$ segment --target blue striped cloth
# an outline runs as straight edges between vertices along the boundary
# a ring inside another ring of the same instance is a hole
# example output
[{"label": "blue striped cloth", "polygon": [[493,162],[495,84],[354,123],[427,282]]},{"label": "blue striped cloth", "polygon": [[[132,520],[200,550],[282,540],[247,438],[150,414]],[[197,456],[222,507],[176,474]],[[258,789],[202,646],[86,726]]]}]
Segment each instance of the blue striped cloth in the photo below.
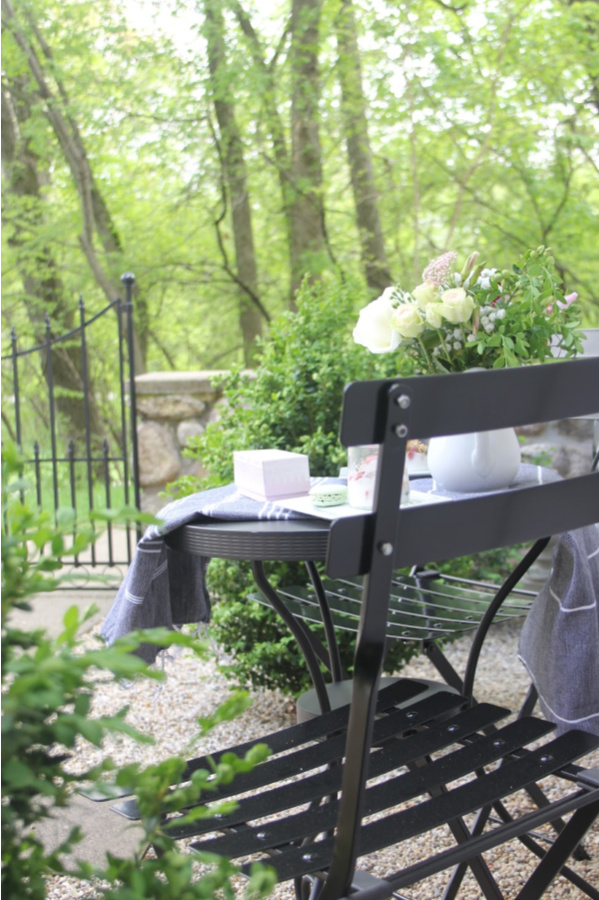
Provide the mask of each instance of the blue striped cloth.
[{"label": "blue striped cloth", "polygon": [[558,733],[577,728],[599,735],[599,532],[595,526],[590,526],[560,536],[555,543],[550,577],[537,596],[524,624],[520,639],[519,657],[526,668],[538,692],[540,705],[546,718],[556,723]]},{"label": "blue striped cloth", "polygon": [[[305,518],[300,514],[280,507],[273,503],[255,501],[240,494],[233,484],[187,496],[168,504],[157,514],[161,524],[149,526],[138,544],[137,552],[102,626],[102,636],[109,645],[116,639],[137,629],[160,627],[171,628],[189,623],[206,624],[210,618],[210,603],[205,580],[208,559],[196,555],[180,553],[169,548],[164,541],[164,535],[188,523],[205,519],[233,520],[288,519]],[[147,643],[142,645],[137,652],[147,662],[154,662],[160,649]],[[315,483],[325,479],[314,479]]]}]

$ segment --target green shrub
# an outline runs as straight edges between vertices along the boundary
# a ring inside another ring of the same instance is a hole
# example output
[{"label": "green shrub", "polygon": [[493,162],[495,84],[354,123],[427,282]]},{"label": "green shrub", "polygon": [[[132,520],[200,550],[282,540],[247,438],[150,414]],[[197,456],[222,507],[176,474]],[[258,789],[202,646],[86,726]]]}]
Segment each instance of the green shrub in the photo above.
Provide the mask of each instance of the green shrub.
[{"label": "green shrub", "polygon": [[[186,453],[200,459],[210,474],[206,480],[185,479],[170,486],[170,496],[179,496],[208,487],[230,483],[233,478],[233,450],[277,448],[305,453],[309,455],[311,475],[338,475],[339,467],[346,464],[346,450],[339,442],[338,434],[344,386],[354,380],[397,374],[397,358],[374,356],[354,343],[350,332],[358,308],[366,302],[361,285],[341,279],[318,285],[304,284],[297,297],[298,312],[282,314],[273,324],[269,338],[262,342],[258,368],[251,377],[237,369],[223,378],[224,402],[220,421],[208,427]],[[270,609],[246,600],[247,595],[256,589],[247,566],[213,560],[208,571],[208,583],[215,600],[211,633],[232,659],[225,671],[241,685],[268,686],[296,694],[312,685],[298,646],[278,617]],[[296,584],[307,579],[302,567],[278,565],[271,572],[274,583]],[[416,646],[394,642],[387,660],[388,669],[395,670],[415,652]],[[337,633],[345,667],[351,667],[354,638],[347,632]]]},{"label": "green shrub", "polygon": [[[83,879],[98,878],[110,884],[95,891],[109,900],[156,898],[187,900],[212,900],[217,890],[232,899],[231,874],[237,870],[224,858],[205,877],[193,879],[192,862],[199,857],[182,854],[161,827],[162,812],[184,810],[207,790],[208,771],[197,771],[190,782],[172,792],[169,785],[180,780],[185,764],[182,759],[170,759],[145,769],[135,765],[123,768],[112,780],[136,795],[145,835],[137,854],[129,860],[111,856],[105,869],[97,869],[80,861],[67,870],[64,858],[73,851],[82,834],[74,828],[59,847],[49,852],[31,828],[55,809],[64,806],[75,783],[85,779],[100,788],[113,766],[109,759],[83,776],[71,776],[63,765],[80,735],[98,747],[109,732],[123,732],[141,741],[152,740],[128,726],[124,710],[112,717],[89,718],[92,672],[108,671],[118,678],[161,677],[131,652],[143,639],[164,647],[175,642],[202,653],[202,647],[192,638],[162,629],[132,635],[108,648],[84,649],[76,636],[82,621],[75,606],[65,613],[63,633],[54,641],[40,630],[26,631],[11,626],[10,613],[13,608],[29,609],[28,599],[33,595],[54,590],[61,583],[56,574],[64,558],[82,551],[93,535],[81,530],[73,542],[68,537],[74,521],[71,511],[59,511],[56,524],[48,514],[26,504],[26,485],[20,477],[20,460],[13,446],[2,449],[2,727],[1,776],[2,887],[6,897],[40,900],[46,896],[45,879],[49,874],[67,874]],[[216,767],[214,784],[230,780],[236,771],[246,770],[269,752],[259,745],[244,760],[231,756]],[[235,696],[198,727],[202,733],[245,708],[248,697]],[[272,871],[259,867],[248,882],[254,897],[266,896],[274,884]],[[146,859],[143,852],[148,842],[157,849],[158,859]]]}]

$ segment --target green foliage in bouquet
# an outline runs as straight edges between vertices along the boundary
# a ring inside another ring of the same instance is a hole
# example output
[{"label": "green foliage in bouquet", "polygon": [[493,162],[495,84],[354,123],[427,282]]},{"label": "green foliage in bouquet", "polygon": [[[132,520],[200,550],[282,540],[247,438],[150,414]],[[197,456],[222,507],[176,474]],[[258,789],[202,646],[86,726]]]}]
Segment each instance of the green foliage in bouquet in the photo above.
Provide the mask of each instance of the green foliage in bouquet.
[{"label": "green foliage in bouquet", "polygon": [[[273,323],[269,339],[262,343],[259,364],[251,378],[236,369],[223,380],[225,402],[220,421],[208,427],[186,453],[200,459],[210,474],[201,484],[189,477],[170,485],[170,496],[180,496],[208,487],[230,483],[233,479],[233,450],[278,448],[305,453],[309,455],[311,475],[337,475],[341,465],[346,465],[347,451],[339,442],[338,433],[344,387],[353,380],[399,374],[398,359],[367,356],[352,342],[350,324],[363,289],[359,284],[340,280],[318,285],[304,284],[297,297],[298,312],[284,314]],[[225,671],[241,685],[276,687],[296,695],[311,686],[307,669],[294,639],[271,609],[249,601],[246,596],[257,591],[247,566],[212,560],[208,572],[208,585],[215,600],[211,633],[231,659]],[[274,583],[298,584],[307,581],[306,571],[300,566],[278,565],[268,574]],[[413,645],[394,642],[388,655],[387,668],[394,671],[416,651]],[[344,665],[351,670],[354,638],[350,633],[338,633]],[[410,360],[403,365],[404,375],[413,371]]]},{"label": "green foliage in bouquet", "polygon": [[580,316],[576,292],[565,295],[550,249],[541,246],[527,252],[509,269],[490,268],[478,260],[478,253],[471,254],[460,270],[456,267],[457,253],[448,252],[433,260],[424,270],[422,283],[408,291],[398,286],[387,288],[382,295],[362,309],[353,333],[355,341],[376,354],[394,353],[396,359],[410,359],[417,372],[428,374],[458,372],[477,367],[489,369],[540,363],[554,359],[556,351],[561,357],[569,358],[581,351]]},{"label": "green foliage in bouquet", "polygon": [[[8,445],[2,448],[2,731],[1,776],[2,891],[5,897],[44,900],[48,875],[65,874],[84,881],[98,879],[109,884],[94,887],[96,896],[112,900],[159,898],[163,900],[212,900],[219,891],[225,898],[234,898],[231,877],[238,870],[226,859],[206,859],[212,868],[199,878],[192,868],[199,855],[182,854],[160,825],[162,812],[185,810],[215,785],[230,781],[237,771],[246,771],[269,753],[264,746],[255,747],[244,760],[231,756],[215,768],[215,779],[207,784],[211,771],[198,771],[184,787],[171,791],[171,784],[179,782],[185,766],[183,759],[173,758],[146,768],[133,764],[116,773],[109,758],[83,775],[72,775],[65,764],[81,736],[99,748],[105,736],[118,731],[145,743],[152,740],[131,727],[125,719],[126,709],[111,717],[90,717],[93,677],[110,671],[115,678],[162,677],[131,652],[144,640],[163,647],[177,642],[200,654],[204,649],[191,637],[162,629],[137,633],[110,646],[86,649],[76,635],[91,610],[82,618],[74,606],[64,616],[64,632],[55,640],[40,630],[24,631],[10,623],[13,608],[30,609],[29,598],[58,588],[63,561],[83,551],[95,535],[78,524],[78,535],[72,539],[73,513],[69,510],[59,510],[56,521],[27,502],[27,485],[21,476],[21,463],[15,447]],[[84,862],[66,863],[83,834],[75,827],[57,848],[46,848],[34,827],[68,802],[69,795],[81,781],[109,793],[111,782],[136,795],[144,833],[138,852],[128,860],[109,855],[105,868],[96,868]],[[198,723],[201,733],[241,712],[248,705],[246,696],[236,695],[209,718]],[[273,871],[258,866],[248,881],[248,897],[266,897],[274,883]],[[144,857],[148,843],[157,848],[157,858]],[[186,816],[195,816],[205,811],[196,805]]]}]

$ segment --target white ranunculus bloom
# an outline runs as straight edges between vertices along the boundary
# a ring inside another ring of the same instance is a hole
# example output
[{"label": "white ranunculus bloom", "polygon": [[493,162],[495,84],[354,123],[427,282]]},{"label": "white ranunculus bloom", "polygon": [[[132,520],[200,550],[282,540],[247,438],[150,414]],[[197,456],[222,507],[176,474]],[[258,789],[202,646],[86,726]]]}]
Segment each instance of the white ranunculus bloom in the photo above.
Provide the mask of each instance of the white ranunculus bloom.
[{"label": "white ranunculus bloom", "polygon": [[360,310],[358,321],[353,331],[354,342],[364,346],[373,353],[385,353],[395,350],[400,345],[401,337],[393,323],[393,316],[394,310],[392,304],[394,293],[394,288],[386,288],[381,296]]},{"label": "white ranunculus bloom", "polygon": [[412,290],[412,295],[420,308],[425,309],[430,304],[439,299],[437,286],[429,282],[424,282]]},{"label": "white ranunculus bloom", "polygon": [[393,326],[402,338],[413,338],[417,337],[424,331],[425,325],[423,316],[415,303],[404,303],[393,311]]},{"label": "white ranunculus bloom", "polygon": [[440,303],[431,303],[426,307],[425,316],[427,324],[436,329],[441,328],[443,323],[442,308]]},{"label": "white ranunculus bloom", "polygon": [[443,317],[452,324],[459,324],[468,320],[472,314],[474,307],[474,302],[463,288],[456,288],[445,291],[441,297],[441,304]]}]

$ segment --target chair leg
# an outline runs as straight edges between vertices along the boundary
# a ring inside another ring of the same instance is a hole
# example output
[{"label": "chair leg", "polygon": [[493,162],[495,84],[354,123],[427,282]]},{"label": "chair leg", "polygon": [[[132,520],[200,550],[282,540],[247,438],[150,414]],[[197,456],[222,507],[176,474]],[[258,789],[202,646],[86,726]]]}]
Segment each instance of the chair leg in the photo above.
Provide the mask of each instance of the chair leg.
[{"label": "chair leg", "polygon": [[519,718],[532,715],[538,699],[538,694],[533,684],[531,683],[524,701],[518,714]]},{"label": "chair leg", "polygon": [[[581,876],[564,863],[569,856],[578,860],[588,860],[590,857],[580,842],[597,815],[597,811],[591,814],[588,824],[583,824],[577,833],[579,838],[566,853],[557,869],[569,882],[595,900],[599,900],[599,891],[595,891]],[[493,809],[503,822],[515,821],[501,800],[491,806],[480,809],[472,828],[467,834],[471,837],[482,833]],[[443,893],[443,900],[454,900],[467,871],[471,864],[463,862],[455,867]],[[518,838],[528,850],[542,860],[553,853],[552,849],[546,850],[528,834],[523,834]],[[537,784],[528,785],[527,791],[539,808],[548,805],[548,800]],[[559,836],[568,824],[560,818],[550,823]],[[454,831],[455,840],[460,840]],[[557,838],[552,842],[552,846],[557,842]],[[559,850],[555,854],[559,859]],[[592,804],[588,809],[595,809]]]},{"label": "chair leg", "polygon": [[422,644],[423,651],[437,670],[445,682],[460,693],[463,693],[463,681],[439,647],[435,641],[431,641],[425,640]]},{"label": "chair leg", "polygon": [[[572,853],[599,814],[599,801],[586,806],[576,811],[562,830],[516,898],[516,900],[538,900],[544,893],[556,876],[560,873],[566,860]],[[599,900],[599,890],[585,882],[581,889],[593,900]]]},{"label": "chair leg", "polygon": [[[470,868],[484,895],[489,900],[504,900],[504,895],[500,890],[488,866],[483,857],[479,856],[471,860],[464,865],[464,869],[459,877],[456,873],[458,866],[451,877],[453,882],[455,874],[455,886],[447,893],[447,898],[456,896],[462,880],[466,873],[466,869]],[[460,843],[470,838],[471,834],[464,821],[460,818],[447,823],[456,841]]]},{"label": "chair leg", "polygon": [[[442,896],[442,900],[455,900],[460,887],[469,867],[469,863],[463,862],[455,866],[449,881],[446,886]],[[485,824],[488,818],[489,812],[488,807],[484,810],[480,810],[476,818],[473,826],[470,832],[471,836],[482,833]]]},{"label": "chair leg", "polygon": [[[451,900],[455,897],[468,868],[470,868],[480,887],[483,894],[487,900],[504,900],[504,896],[500,890],[487,864],[482,856],[478,856],[460,866],[456,866],[450,882],[443,897]],[[457,818],[447,822],[454,838],[458,844],[469,840],[472,834],[462,818]],[[430,792],[430,797],[436,797],[448,792],[444,786]],[[427,765],[431,760],[424,759],[412,767],[419,768]],[[480,829],[484,827],[484,822]]]},{"label": "chair leg", "polygon": [[[540,807],[548,804],[547,798],[541,789],[537,784],[531,784],[525,789],[535,804]],[[575,848],[572,854],[573,858],[580,861],[589,859],[589,855],[581,844],[580,846]],[[556,834],[559,834],[565,826],[564,820],[560,818],[550,823],[551,827],[555,830]]]}]

